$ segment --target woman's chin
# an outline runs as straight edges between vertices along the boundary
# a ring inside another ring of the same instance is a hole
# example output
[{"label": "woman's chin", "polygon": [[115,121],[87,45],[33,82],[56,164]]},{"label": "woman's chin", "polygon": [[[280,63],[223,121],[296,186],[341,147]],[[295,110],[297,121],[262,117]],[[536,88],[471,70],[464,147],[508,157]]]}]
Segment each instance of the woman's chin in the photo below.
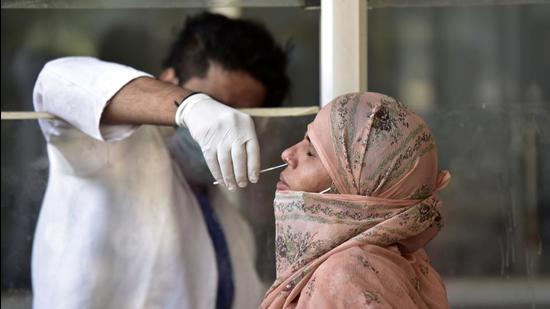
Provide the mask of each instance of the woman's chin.
[{"label": "woman's chin", "polygon": [[290,190],[290,189],[287,184],[281,181],[278,181],[276,185],[276,190],[279,191],[285,191]]}]

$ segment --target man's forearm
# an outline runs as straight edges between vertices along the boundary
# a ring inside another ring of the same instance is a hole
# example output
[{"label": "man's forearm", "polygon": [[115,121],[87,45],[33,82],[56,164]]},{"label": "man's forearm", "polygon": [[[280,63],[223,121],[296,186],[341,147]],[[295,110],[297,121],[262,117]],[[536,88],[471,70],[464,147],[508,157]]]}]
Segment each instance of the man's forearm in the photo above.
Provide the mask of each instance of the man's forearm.
[{"label": "man's forearm", "polygon": [[109,124],[136,124],[175,125],[175,116],[177,108],[175,102],[179,103],[192,92],[172,84],[149,77],[140,77],[130,82],[118,91],[111,99],[109,103],[103,112],[101,122]]}]

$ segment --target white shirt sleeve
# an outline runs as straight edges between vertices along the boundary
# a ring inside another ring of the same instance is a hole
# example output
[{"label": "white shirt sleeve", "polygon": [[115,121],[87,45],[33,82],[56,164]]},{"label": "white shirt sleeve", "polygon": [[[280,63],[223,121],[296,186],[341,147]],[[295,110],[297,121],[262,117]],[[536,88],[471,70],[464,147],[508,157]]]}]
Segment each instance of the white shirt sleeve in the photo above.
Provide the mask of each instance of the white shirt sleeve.
[{"label": "white shirt sleeve", "polygon": [[33,99],[35,110],[49,112],[63,120],[41,120],[40,125],[47,141],[49,141],[54,137],[62,137],[69,127],[75,127],[91,137],[103,141],[122,140],[130,135],[138,126],[126,125],[104,125],[100,123],[102,114],[110,99],[125,85],[136,78],[151,75],[126,66],[102,61],[89,57],[68,57],[54,60],[47,63],[42,70],[39,75],[34,88]]}]

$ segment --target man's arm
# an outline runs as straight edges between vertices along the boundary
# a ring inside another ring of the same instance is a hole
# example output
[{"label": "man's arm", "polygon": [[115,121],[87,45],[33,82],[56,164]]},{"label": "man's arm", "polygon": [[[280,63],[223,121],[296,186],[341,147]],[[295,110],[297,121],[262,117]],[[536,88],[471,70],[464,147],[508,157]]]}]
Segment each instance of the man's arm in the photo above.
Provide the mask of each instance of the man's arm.
[{"label": "man's arm", "polygon": [[103,113],[102,122],[112,124],[150,124],[187,126],[193,137],[200,145],[207,163],[214,177],[219,181],[223,181],[230,190],[240,187],[245,187],[248,180],[256,182],[258,178],[259,162],[259,149],[253,122],[250,117],[214,100],[205,94],[197,94],[187,99],[192,92],[180,87],[148,77],[141,77],[132,81],[125,86],[113,97]]},{"label": "man's arm", "polygon": [[101,61],[90,57],[67,57],[53,60],[47,63],[41,71],[36,81],[33,93],[33,103],[36,111],[48,112],[64,120],[41,120],[40,125],[47,141],[57,140],[74,137],[73,133],[67,135],[68,124],[95,139],[107,141],[120,140],[131,134],[136,127],[127,125],[115,126],[107,130],[101,123],[102,116],[111,99],[125,86],[135,80],[148,75],[148,74],[123,65]]},{"label": "man's arm", "polygon": [[114,95],[105,109],[100,122],[107,124],[145,124],[166,125],[175,126],[175,117],[178,106],[184,98],[191,94],[189,90],[149,77],[140,77],[130,82]]},{"label": "man's arm", "polygon": [[[102,124],[129,125],[149,124],[187,126],[192,136],[200,145],[209,167],[215,179],[226,184],[229,189],[246,186],[248,180],[255,183],[259,177],[260,157],[258,143],[253,122],[250,116],[229,107],[204,94],[189,95],[189,91],[174,85],[156,80],[145,73],[125,66],[84,57],[60,58],[49,62],[40,73],[34,88],[33,98],[35,110],[50,112],[90,136],[100,140],[117,140],[127,137],[133,129],[131,126],[120,126],[113,135],[113,130],[102,130]],[[41,121],[40,125],[48,141],[53,136],[62,136],[66,124],[56,121]]]}]

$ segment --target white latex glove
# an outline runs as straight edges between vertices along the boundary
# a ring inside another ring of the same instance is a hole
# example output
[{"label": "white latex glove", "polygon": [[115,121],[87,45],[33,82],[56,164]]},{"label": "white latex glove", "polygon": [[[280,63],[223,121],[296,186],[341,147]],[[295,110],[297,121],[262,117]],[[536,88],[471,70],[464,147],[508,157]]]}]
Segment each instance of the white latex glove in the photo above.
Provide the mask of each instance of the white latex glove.
[{"label": "white latex glove", "polygon": [[202,93],[197,93],[188,97],[180,104],[176,113],[175,121],[178,126],[187,127],[195,141],[199,144],[209,168],[215,179],[221,183],[225,183],[229,190],[234,190],[237,182],[239,187],[246,187],[249,179],[252,183],[258,182],[260,162],[260,153],[258,141],[256,136],[254,124],[250,116],[225,105]]}]

